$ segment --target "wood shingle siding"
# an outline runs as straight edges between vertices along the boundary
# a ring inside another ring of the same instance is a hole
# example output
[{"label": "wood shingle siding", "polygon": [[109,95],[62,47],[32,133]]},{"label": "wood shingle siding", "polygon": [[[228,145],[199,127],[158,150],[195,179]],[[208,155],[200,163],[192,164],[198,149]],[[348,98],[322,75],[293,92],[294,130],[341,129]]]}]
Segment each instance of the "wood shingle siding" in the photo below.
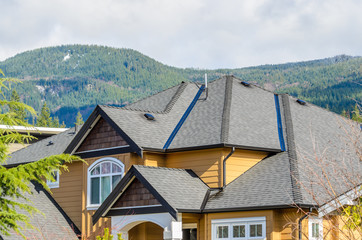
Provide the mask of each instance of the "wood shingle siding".
[{"label": "wood shingle siding", "polygon": [[113,147],[122,146],[128,145],[126,141],[102,118],[100,118],[96,125],[94,127],[77,150],[77,152],[81,152],[85,151],[94,150],[105,148],[109,148]]},{"label": "wood shingle siding", "polygon": [[142,206],[153,205],[160,204],[158,200],[148,191],[138,179],[135,179],[130,185],[120,198],[117,201],[114,206],[116,208],[121,207]]}]

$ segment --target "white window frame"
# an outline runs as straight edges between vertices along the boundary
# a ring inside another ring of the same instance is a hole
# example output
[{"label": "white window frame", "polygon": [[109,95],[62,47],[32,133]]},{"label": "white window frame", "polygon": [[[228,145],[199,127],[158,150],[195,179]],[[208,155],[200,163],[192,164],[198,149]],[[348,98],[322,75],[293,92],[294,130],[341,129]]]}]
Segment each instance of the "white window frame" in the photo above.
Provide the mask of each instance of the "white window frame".
[{"label": "white window frame", "polygon": [[[316,217],[314,216],[310,216],[308,220],[308,232],[309,240],[322,240],[323,238],[323,218]],[[319,237],[313,237],[313,224],[319,224]]]},{"label": "white window frame", "polygon": [[54,173],[56,173],[56,181],[46,180],[48,181],[46,181],[49,188],[59,188],[59,170],[55,170]]},{"label": "white window frame", "polygon": [[[220,219],[214,219],[211,221],[212,225],[212,240],[266,240],[266,217],[251,217],[249,218],[242,218]],[[260,237],[250,237],[250,225],[254,225],[256,224],[261,224],[262,226],[262,236]],[[244,225],[245,227],[245,237],[235,238],[233,238],[233,226],[235,226],[236,225]],[[220,226],[227,226],[229,227],[228,232],[228,238],[217,238],[217,227],[219,227]]]},{"label": "white window frame", "polygon": [[[125,173],[125,165],[118,159],[111,157],[107,157],[99,159],[89,166],[87,173],[87,209],[90,210],[94,210],[98,208],[102,203],[98,204],[91,204],[90,199],[91,201],[91,172],[97,165],[102,163],[105,162],[109,162],[114,163],[120,166],[123,171],[121,174],[121,178],[123,178]],[[117,174],[107,173],[109,174],[100,174],[96,177],[109,176],[119,175]],[[112,189],[111,187],[111,191],[112,193]],[[112,185],[112,180],[111,183]]]}]

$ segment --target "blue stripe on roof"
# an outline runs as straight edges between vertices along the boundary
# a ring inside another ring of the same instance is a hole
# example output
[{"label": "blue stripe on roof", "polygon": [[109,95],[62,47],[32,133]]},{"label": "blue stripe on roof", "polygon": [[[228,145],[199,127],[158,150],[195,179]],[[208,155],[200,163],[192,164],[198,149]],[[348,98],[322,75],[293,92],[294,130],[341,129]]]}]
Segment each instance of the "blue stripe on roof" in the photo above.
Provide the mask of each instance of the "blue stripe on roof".
[{"label": "blue stripe on roof", "polygon": [[281,150],[284,151],[286,150],[284,138],[283,133],[283,129],[282,125],[280,109],[279,98],[277,94],[274,94],[275,105],[276,109],[277,118],[278,130],[280,146]]},{"label": "blue stripe on roof", "polygon": [[201,94],[204,91],[205,87],[203,84],[199,89],[193,100],[188,107],[178,123],[173,131],[166,142],[163,148],[164,149],[168,149],[176,135],[180,129],[190,113],[195,105]]}]

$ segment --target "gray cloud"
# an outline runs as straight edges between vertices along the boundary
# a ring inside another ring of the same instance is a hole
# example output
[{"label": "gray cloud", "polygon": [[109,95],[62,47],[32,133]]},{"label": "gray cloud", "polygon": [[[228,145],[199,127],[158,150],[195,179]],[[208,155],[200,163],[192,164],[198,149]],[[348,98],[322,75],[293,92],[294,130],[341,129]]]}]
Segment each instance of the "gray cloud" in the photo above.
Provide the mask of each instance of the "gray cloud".
[{"label": "gray cloud", "polygon": [[88,44],[95,44],[135,49],[166,64],[181,67],[218,68],[231,68],[272,63],[278,63],[327,57],[339,54],[362,55],[362,33],[359,29],[362,24],[362,17],[360,13],[362,2],[355,0],[325,0],[246,0],[242,1],[234,0],[219,1],[215,0],[184,0],[180,1],[158,0],[52,0],[2,0],[2,12],[0,24],[0,61],[22,51],[41,47],[75,43]]}]

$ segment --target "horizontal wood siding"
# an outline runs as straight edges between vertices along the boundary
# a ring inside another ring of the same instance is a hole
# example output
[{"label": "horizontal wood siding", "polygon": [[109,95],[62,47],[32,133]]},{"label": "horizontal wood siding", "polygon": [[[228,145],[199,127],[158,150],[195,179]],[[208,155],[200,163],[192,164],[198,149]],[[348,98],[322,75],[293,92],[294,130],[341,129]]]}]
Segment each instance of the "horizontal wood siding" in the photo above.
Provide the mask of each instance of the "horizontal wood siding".
[{"label": "horizontal wood siding", "polygon": [[82,221],[81,215],[82,211],[82,189],[83,163],[79,161],[67,164],[69,170],[68,172],[64,172],[60,175],[59,180],[59,188],[52,188],[51,191],[53,197],[62,208],[65,212],[72,220],[79,229],[81,229]]},{"label": "horizontal wood siding", "polygon": [[191,169],[207,184],[211,187],[220,187],[220,166],[222,154],[222,148],[218,149],[213,149],[192,151],[167,154],[166,161],[166,167],[172,168],[176,168]]},{"label": "horizontal wood siding", "polygon": [[158,200],[148,191],[138,179],[134,179],[132,183],[130,185],[122,195],[115,203],[113,206],[115,208],[121,207],[142,206],[153,205],[160,204]]},{"label": "horizontal wood siding", "polygon": [[[254,151],[242,150],[237,149],[226,161],[226,184],[230,183],[232,181],[238,177],[249,169],[256,164],[261,160],[267,156],[267,153],[263,152]],[[230,149],[225,149],[223,152],[223,159],[230,153]]]},{"label": "horizontal wood siding", "polygon": [[154,153],[148,152],[144,152],[144,161],[142,165],[148,166],[159,167],[165,167],[166,165],[166,155],[164,154]]},{"label": "horizontal wood siding", "polygon": [[126,141],[112,128],[110,124],[109,124],[102,118],[99,119],[99,120],[93,128],[77,150],[77,152],[100,149],[104,148],[108,148],[120,146],[128,145]]}]

